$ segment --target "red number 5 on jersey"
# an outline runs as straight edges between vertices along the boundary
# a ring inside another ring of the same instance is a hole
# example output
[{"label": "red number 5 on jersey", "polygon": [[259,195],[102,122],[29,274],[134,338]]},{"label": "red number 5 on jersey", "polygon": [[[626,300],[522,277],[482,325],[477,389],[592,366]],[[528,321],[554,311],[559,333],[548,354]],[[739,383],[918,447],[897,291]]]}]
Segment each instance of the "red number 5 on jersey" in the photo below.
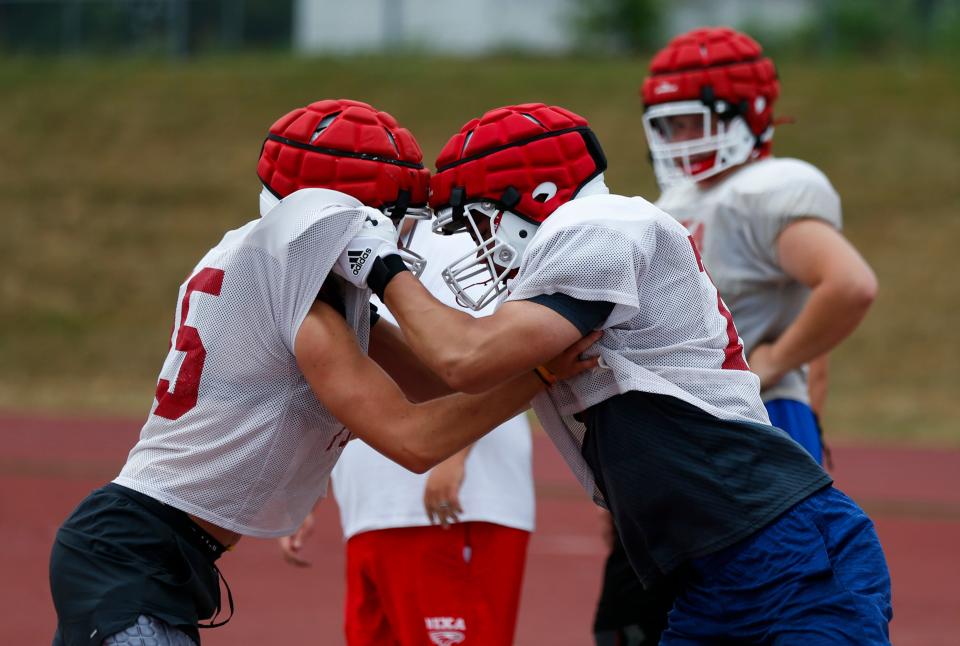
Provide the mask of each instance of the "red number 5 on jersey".
[{"label": "red number 5 on jersey", "polygon": [[177,375],[173,392],[169,390],[170,380],[160,379],[156,391],[157,406],[153,414],[172,420],[176,420],[195,406],[197,402],[199,384],[206,356],[206,351],[203,345],[197,328],[184,325],[189,309],[191,296],[195,291],[219,297],[224,276],[224,270],[206,267],[202,269],[189,280],[182,302],[180,320],[176,336],[175,349],[186,353]]}]

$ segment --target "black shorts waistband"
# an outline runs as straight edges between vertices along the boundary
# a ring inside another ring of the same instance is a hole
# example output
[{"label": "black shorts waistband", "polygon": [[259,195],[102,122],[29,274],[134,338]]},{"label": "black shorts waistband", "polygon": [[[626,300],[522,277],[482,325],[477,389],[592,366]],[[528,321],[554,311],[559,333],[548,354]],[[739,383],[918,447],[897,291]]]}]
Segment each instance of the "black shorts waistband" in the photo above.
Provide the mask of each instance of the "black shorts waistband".
[{"label": "black shorts waistband", "polygon": [[172,528],[181,536],[195,546],[212,561],[216,561],[227,549],[222,543],[192,520],[186,512],[161,502],[147,495],[116,483],[108,483],[104,489],[123,496],[129,499],[145,508]]}]

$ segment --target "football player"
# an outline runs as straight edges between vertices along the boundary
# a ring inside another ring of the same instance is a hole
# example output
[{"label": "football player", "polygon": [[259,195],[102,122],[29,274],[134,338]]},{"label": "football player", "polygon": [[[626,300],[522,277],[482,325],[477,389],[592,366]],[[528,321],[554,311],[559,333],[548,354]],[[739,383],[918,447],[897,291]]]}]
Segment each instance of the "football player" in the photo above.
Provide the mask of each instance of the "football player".
[{"label": "football player", "polygon": [[[480,396],[455,395],[424,401],[449,389],[412,356],[395,326],[377,323],[368,303],[369,293],[350,284],[365,278],[381,243],[397,252],[397,233],[393,221],[425,214],[429,174],[415,139],[389,115],[361,102],[321,101],[288,113],[270,128],[259,159],[261,217],[227,234],[201,259],[180,288],[170,350],[162,368],[150,414],[117,479],[88,496],[58,530],[51,557],[50,580],[58,621],[55,644],[199,644],[198,628],[213,625],[220,608],[219,571],[214,562],[242,536],[279,537],[294,532],[325,488],[331,468],[352,434],[409,469],[421,472],[465,447],[524,407],[544,385],[530,370]],[[578,356],[596,337],[590,336],[550,365],[567,375],[594,365]],[[421,260],[407,253],[391,256],[420,269]]]},{"label": "football player", "polygon": [[[820,462],[823,452],[808,388],[806,364],[830,351],[855,329],[876,297],[877,281],[869,266],[841,233],[840,198],[822,172],[804,161],[771,156],[774,127],[772,110],[780,89],[774,65],[751,37],[727,28],[704,28],[676,37],[655,57],[641,91],[646,108],[643,119],[656,175],[663,192],[656,205],[680,220],[690,230],[742,333],[751,369],[760,376],[762,396],[773,423],[785,430]],[[823,394],[814,402],[821,407]]]},{"label": "football player", "polygon": [[600,368],[560,383],[544,369],[536,370],[551,387],[533,400],[538,417],[588,492],[610,509],[630,562],[644,587],[682,572],[681,590],[671,612],[663,644],[713,643],[724,640],[767,643],[790,639],[805,643],[886,643],[890,615],[889,574],[873,525],[860,508],[837,489],[818,463],[785,433],[771,426],[759,394],[761,380],[749,370],[732,316],[712,283],[692,237],[675,219],[643,199],[609,194],[603,182],[604,155],[586,120],[569,111],[539,103],[497,108],[467,123],[442,149],[431,184],[431,205],[437,213],[436,227],[446,233],[468,232],[476,247],[446,269],[443,278],[463,302],[478,308],[504,294],[504,300],[493,315],[476,319],[441,304],[388,252],[377,258],[368,283],[392,311],[413,351],[453,388],[476,393],[531,369],[593,328],[604,332],[590,353],[600,356]]},{"label": "football player", "polygon": [[[826,355],[856,328],[875,297],[877,282],[870,268],[841,232],[840,198],[822,172],[804,161],[771,156],[774,127],[773,108],[780,92],[773,61],[763,55],[760,45],[748,36],[728,28],[700,28],[676,37],[654,57],[641,91],[645,108],[643,122],[656,175],[663,192],[656,205],[680,220],[692,234],[716,285],[735,318],[752,370],[760,376],[761,394],[770,418],[821,463],[824,451],[817,417],[826,395]],[[648,643],[656,643],[657,625],[666,623],[664,604],[646,598],[629,579],[631,575],[621,548],[615,545],[606,566],[604,588],[597,617],[599,632],[633,626],[647,634]],[[659,607],[659,616],[640,611]]]}]

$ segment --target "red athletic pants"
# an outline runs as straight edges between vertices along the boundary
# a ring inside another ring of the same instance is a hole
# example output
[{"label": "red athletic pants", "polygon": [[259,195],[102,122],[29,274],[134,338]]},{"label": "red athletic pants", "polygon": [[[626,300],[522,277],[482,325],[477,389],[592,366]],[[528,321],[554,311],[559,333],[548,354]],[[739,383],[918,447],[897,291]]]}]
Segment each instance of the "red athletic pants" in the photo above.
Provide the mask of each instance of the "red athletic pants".
[{"label": "red athletic pants", "polygon": [[355,535],[347,541],[347,590],[345,629],[348,646],[446,646],[456,644],[483,646],[509,646],[513,640],[529,532],[483,522],[467,522],[453,525],[448,529],[435,526],[375,530]]}]

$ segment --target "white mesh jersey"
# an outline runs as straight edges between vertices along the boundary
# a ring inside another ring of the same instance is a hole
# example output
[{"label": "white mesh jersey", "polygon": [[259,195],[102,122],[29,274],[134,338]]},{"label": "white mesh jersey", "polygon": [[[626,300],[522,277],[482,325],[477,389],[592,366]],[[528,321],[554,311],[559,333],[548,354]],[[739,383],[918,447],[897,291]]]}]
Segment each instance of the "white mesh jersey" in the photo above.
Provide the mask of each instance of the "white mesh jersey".
[{"label": "white mesh jersey", "polygon": [[[180,289],[170,351],[163,365],[151,413],[116,482],[231,531],[259,537],[275,537],[292,533],[325,490],[329,473],[350,433],[319,403],[296,365],[294,346],[296,335],[332,266],[363,223],[369,210],[349,195],[322,189],[305,189],[292,194],[263,217],[225,235],[218,245],[206,253]],[[369,293],[336,281],[343,286],[344,314],[365,352],[369,336]]]},{"label": "white mesh jersey", "polygon": [[589,352],[599,352],[603,367],[555,385],[532,401],[539,419],[585,488],[602,505],[592,474],[580,454],[586,427],[571,416],[620,393],[638,391],[674,396],[720,419],[770,423],[759,396],[759,379],[747,370],[739,337],[731,317],[704,268],[687,230],[670,216],[640,197],[597,195],[575,199],[561,206],[539,227],[523,257],[517,277],[510,283],[508,300],[528,299],[543,294],[561,293],[580,300],[610,302],[615,306],[603,325],[604,335]]},{"label": "white mesh jersey", "polygon": [[[460,516],[461,522],[482,521],[527,531],[534,530],[535,513],[534,490],[531,468],[532,446],[529,423],[522,413],[498,427],[477,441],[468,455],[460,498],[464,512]],[[423,495],[428,474],[414,474],[386,458],[360,440],[348,443],[332,473],[333,492],[338,504],[345,539],[364,531],[403,527],[426,526],[430,524],[423,505]],[[474,248],[475,244],[468,235],[442,236],[418,231],[410,248],[426,258],[428,263],[421,279],[425,287],[441,301],[453,308],[462,309],[441,277],[441,270]],[[385,320],[393,321],[389,311],[378,303],[380,313]],[[477,316],[489,314],[492,305],[478,313],[468,309],[462,310]]]},{"label": "white mesh jersey", "polygon": [[[689,229],[702,252],[705,264],[733,315],[743,339],[747,355],[757,344],[776,340],[797,317],[809,295],[809,289],[788,275],[781,267],[777,251],[777,238],[790,223],[803,218],[818,218],[838,229],[842,226],[840,198],[824,174],[808,163],[796,159],[768,158],[745,166],[718,184],[705,190],[695,183],[682,184],[666,190],[656,204],[676,218]],[[765,401],[785,398],[809,402],[805,367],[790,372],[777,384],[761,393]]]}]

